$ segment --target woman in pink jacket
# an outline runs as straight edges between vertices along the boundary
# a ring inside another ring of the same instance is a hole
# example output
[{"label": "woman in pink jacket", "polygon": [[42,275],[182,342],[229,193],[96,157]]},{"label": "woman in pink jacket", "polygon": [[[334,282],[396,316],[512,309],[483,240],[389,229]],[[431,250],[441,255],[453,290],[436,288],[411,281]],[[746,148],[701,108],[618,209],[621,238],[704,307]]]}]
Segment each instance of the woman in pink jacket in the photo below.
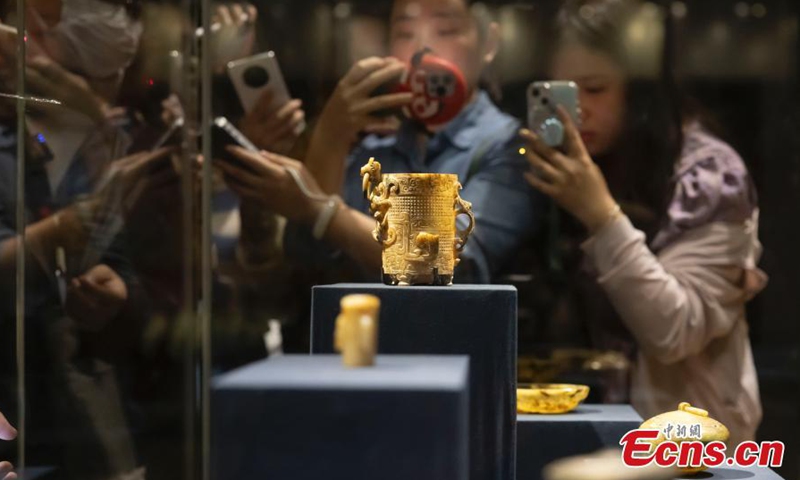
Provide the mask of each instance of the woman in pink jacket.
[{"label": "woman in pink jacket", "polygon": [[[589,234],[581,246],[584,270],[589,272],[624,335],[630,337],[635,353],[630,392],[631,404],[645,417],[676,409],[681,400],[706,409],[731,429],[733,443],[753,438],[761,418],[761,404],[745,314],[745,303],[765,285],[766,277],[755,265],[761,250],[757,237],[758,211],[756,193],[747,170],[738,153],[707,131],[703,124],[679,108],[661,54],[641,54],[646,47],[669,45],[660,34],[659,11],[654,5],[622,0],[567,1],[558,17],[558,43],[549,64],[552,79],[576,81],[582,110],[580,127],[573,124],[563,111],[560,116],[567,127],[563,149],[548,148],[534,132],[522,131],[532,172],[525,174],[530,184],[576,218]],[[607,340],[613,328],[596,321],[593,330]]]}]

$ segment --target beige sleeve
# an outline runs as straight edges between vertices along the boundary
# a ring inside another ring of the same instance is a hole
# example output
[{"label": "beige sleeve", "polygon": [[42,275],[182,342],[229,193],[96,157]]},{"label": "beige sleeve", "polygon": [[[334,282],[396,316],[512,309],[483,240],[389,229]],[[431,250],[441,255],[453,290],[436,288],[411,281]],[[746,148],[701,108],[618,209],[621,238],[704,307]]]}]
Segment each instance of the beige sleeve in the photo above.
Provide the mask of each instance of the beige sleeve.
[{"label": "beige sleeve", "polygon": [[737,265],[730,253],[735,250],[724,244],[726,236],[718,235],[711,239],[706,235],[690,235],[688,240],[680,239],[658,256],[651,252],[645,242],[645,235],[634,228],[627,217],[621,216],[584,243],[582,247],[597,273],[597,281],[609,297],[617,312],[636,339],[643,353],[665,364],[673,363],[700,352],[714,339],[727,335],[743,317],[743,295],[738,286],[741,280],[743,269]]}]

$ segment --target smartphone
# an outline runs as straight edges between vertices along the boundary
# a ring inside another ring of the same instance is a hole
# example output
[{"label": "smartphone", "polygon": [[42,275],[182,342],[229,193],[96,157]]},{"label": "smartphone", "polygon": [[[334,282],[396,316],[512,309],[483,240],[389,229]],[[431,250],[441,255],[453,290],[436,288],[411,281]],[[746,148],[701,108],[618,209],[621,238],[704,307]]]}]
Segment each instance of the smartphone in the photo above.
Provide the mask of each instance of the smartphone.
[{"label": "smartphone", "polygon": [[559,105],[566,109],[576,126],[580,124],[580,109],[578,95],[578,87],[576,83],[571,81],[546,81],[544,82],[534,82],[530,84],[527,91],[528,111],[528,128],[540,136],[546,144],[552,147],[560,147],[564,140],[564,127],[558,116],[556,109]]},{"label": "smartphone", "polygon": [[157,140],[151,148],[152,152],[164,146],[180,146],[181,140],[182,127],[184,126],[184,119],[179,116]]},{"label": "smartphone", "polygon": [[[269,51],[246,58],[229,62],[227,66],[228,73],[245,112],[250,112],[266,90],[270,90],[272,94],[272,102],[269,106],[269,110],[277,110],[287,103],[291,98],[281,70],[274,52]],[[303,121],[294,132],[299,135],[306,127]]]},{"label": "smartphone", "polygon": [[251,152],[259,152],[259,148],[255,145],[225,117],[218,117],[214,119],[212,126],[212,158],[236,164],[246,168],[244,164],[238,159],[227,151],[225,147],[232,145],[237,145]]}]

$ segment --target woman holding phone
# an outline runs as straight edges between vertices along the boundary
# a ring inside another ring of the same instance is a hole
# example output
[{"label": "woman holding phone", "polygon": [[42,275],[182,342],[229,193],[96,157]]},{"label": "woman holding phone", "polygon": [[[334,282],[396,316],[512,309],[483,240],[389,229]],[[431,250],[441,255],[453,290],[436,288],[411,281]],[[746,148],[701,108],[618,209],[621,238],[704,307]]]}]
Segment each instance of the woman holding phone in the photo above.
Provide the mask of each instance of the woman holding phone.
[{"label": "woman holding phone", "polygon": [[745,313],[745,303],[763,287],[767,278],[755,267],[761,250],[757,237],[758,210],[756,192],[743,161],[731,147],[709,133],[700,120],[679,110],[665,61],[655,65],[654,72],[637,69],[624,36],[627,26],[649,14],[640,3],[624,0],[570,0],[563,7],[558,16],[558,43],[549,65],[552,78],[577,82],[581,107],[581,126],[575,125],[562,108],[560,116],[567,129],[562,149],[549,148],[536,134],[523,129],[531,170],[524,176],[533,187],[551,198],[583,226],[589,237],[581,245],[584,270],[598,288],[581,291],[595,346],[636,351],[630,394],[632,405],[645,417],[675,409],[682,400],[705,409],[730,428],[733,443],[753,439],[762,414]]},{"label": "woman holding phone", "polygon": [[[523,241],[534,225],[531,193],[521,176],[527,166],[518,153],[517,121],[499,110],[479,86],[481,75],[494,58],[498,47],[498,25],[481,22],[474,16],[468,0],[395,0],[392,5],[389,29],[391,57],[360,59],[341,80],[320,115],[303,164],[271,153],[253,154],[237,148],[233,151],[255,174],[227,162],[218,162],[231,189],[269,210],[286,216],[296,228],[289,228],[284,244],[294,258],[330,266],[344,254],[364,269],[353,275],[358,279],[379,277],[382,247],[370,237],[375,225],[362,190],[360,168],[373,156],[382,163],[385,172],[457,173],[464,188],[461,197],[472,203],[477,226],[463,253],[456,276],[456,282],[487,282]],[[384,112],[410,105],[412,93],[381,93],[381,86],[398,82],[416,54],[427,48],[434,55],[456,66],[464,75],[467,93],[463,107],[454,119],[432,128],[407,120],[399,122]],[[328,202],[320,202],[302,194],[286,168],[296,169],[305,179],[308,189]],[[332,249],[321,248],[314,240],[323,240]]]}]

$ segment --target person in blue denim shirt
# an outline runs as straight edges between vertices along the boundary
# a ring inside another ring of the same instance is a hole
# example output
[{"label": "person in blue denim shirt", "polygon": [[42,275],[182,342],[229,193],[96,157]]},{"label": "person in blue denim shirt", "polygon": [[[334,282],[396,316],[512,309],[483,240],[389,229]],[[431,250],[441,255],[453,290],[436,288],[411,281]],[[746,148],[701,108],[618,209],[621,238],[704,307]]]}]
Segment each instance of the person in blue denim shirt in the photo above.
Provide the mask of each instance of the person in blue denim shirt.
[{"label": "person in blue denim shirt", "polygon": [[[372,156],[382,163],[384,172],[456,173],[464,187],[461,197],[472,203],[476,219],[476,228],[465,249],[456,277],[457,281],[488,282],[535,226],[533,194],[521,177],[526,167],[516,139],[517,121],[499,111],[478,86],[482,72],[495,56],[498,39],[497,24],[481,25],[471,12],[467,0],[395,0],[391,20],[391,57],[362,59],[343,77],[323,111],[311,139],[305,164],[266,151],[256,155],[237,148],[230,148],[245,164],[247,169],[228,162],[218,162],[230,187],[247,201],[287,217],[295,227],[288,228],[284,245],[290,255],[305,261],[318,261],[320,253],[331,259],[340,251],[376,278],[380,272],[381,248],[371,237],[375,222],[368,212],[368,204],[361,191],[360,167]],[[381,85],[399,78],[414,54],[427,47],[436,55],[457,65],[465,75],[470,95],[468,104],[454,120],[437,129],[425,131],[407,120],[396,126],[394,117],[381,116],[379,112],[407,105],[411,99],[408,93],[373,94]],[[292,168],[315,197],[304,195],[292,177]],[[316,226],[317,237],[323,240],[335,251],[321,250],[319,245],[309,242]],[[336,209],[326,226],[324,220],[332,206]]]},{"label": "person in blue denim shirt", "polygon": [[[342,197],[346,204],[362,212],[368,212],[369,206],[361,188],[360,169],[372,157],[381,161],[384,172],[435,173],[456,173],[464,186],[461,197],[472,202],[477,226],[470,238],[461,257],[462,261],[456,273],[460,279],[468,278],[473,281],[487,283],[533,223],[530,195],[524,185],[514,179],[514,175],[522,168],[514,131],[520,126],[517,121],[497,109],[484,91],[479,91],[470,105],[454,120],[430,138],[425,151],[415,145],[416,130],[407,122],[395,136],[381,138],[374,135],[368,136],[347,158]],[[467,221],[462,217],[458,217],[458,222]]]}]

